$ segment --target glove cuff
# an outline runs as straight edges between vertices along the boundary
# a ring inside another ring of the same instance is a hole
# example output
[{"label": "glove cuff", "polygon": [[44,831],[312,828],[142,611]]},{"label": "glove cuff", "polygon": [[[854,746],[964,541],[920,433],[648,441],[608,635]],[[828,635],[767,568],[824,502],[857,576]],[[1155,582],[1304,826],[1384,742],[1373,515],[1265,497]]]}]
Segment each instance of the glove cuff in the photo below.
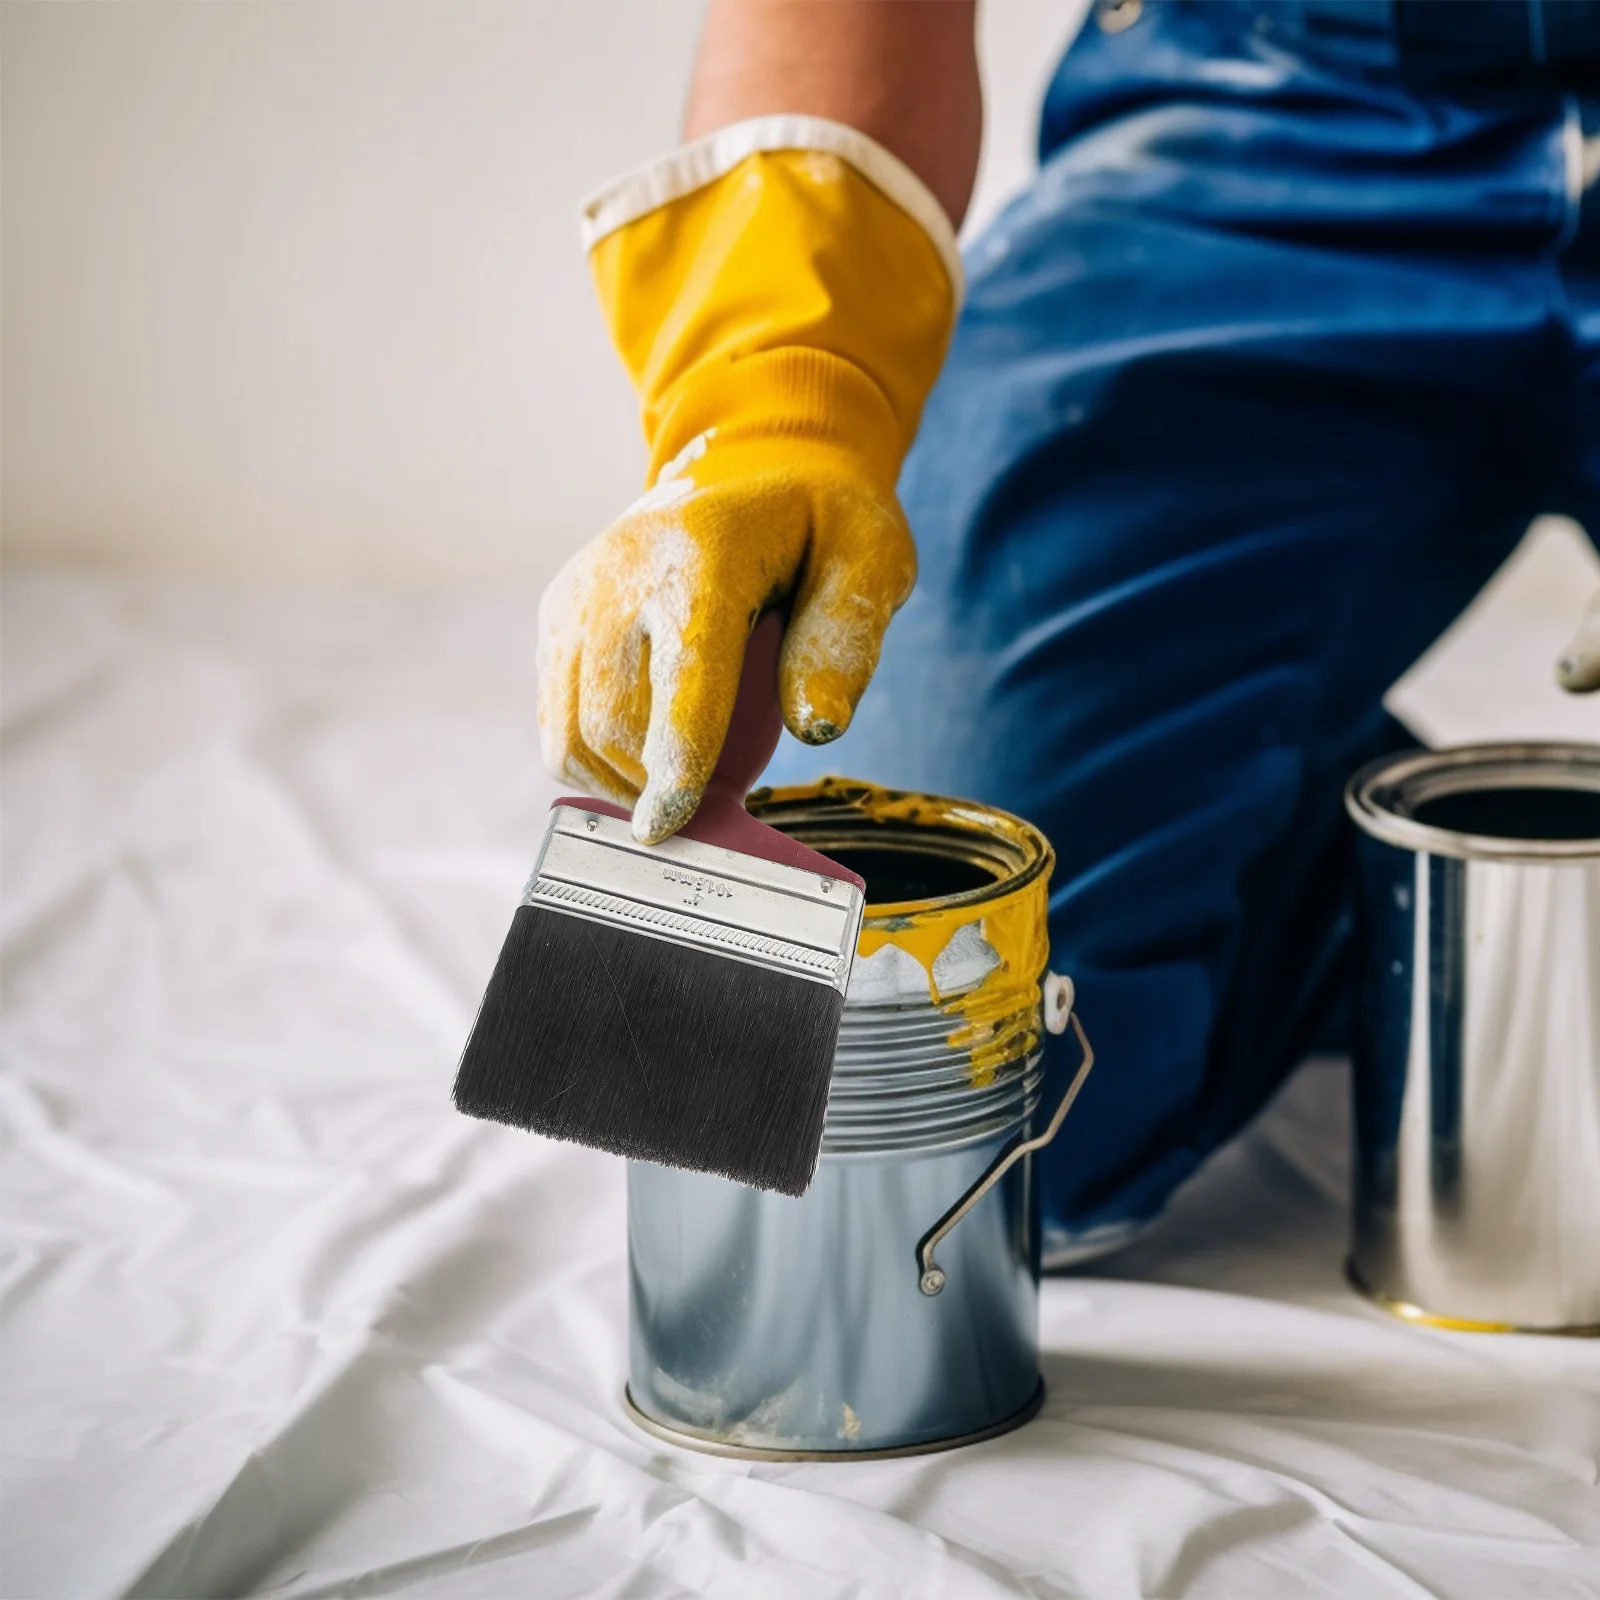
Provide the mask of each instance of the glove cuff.
[{"label": "glove cuff", "polygon": [[841,158],[920,225],[936,249],[948,275],[957,305],[963,292],[963,271],[954,231],[945,210],[926,184],[892,152],[855,128],[828,119],[798,114],[781,114],[747,120],[718,129],[645,166],[616,177],[589,195],[581,206],[582,242],[587,253],[613,232],[721,178],[753,154],[781,151],[816,151]]},{"label": "glove cuff", "polygon": [[[692,440],[712,427],[722,442],[738,436],[826,440],[858,451],[881,482],[893,484],[944,356],[956,311],[954,244],[937,203],[907,169],[855,131],[805,118],[779,118],[738,125],[688,147],[673,162],[606,190],[591,206],[591,269],[612,336],[638,391],[653,476]],[[797,131],[832,129],[855,156],[904,175],[891,181],[923,198],[942,224],[948,256],[925,226],[848,158],[830,150],[792,148]],[[782,134],[783,149],[746,148]]]}]

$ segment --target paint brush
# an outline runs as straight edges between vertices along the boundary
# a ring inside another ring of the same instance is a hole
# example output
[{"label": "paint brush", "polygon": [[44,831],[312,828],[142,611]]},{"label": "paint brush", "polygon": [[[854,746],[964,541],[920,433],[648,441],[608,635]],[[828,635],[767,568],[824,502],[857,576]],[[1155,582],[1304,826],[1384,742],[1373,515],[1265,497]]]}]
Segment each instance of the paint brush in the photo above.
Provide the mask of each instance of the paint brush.
[{"label": "paint brush", "polygon": [[783,619],[768,612],[750,635],[730,727],[717,768],[692,820],[657,846],[639,845],[620,806],[567,797],[553,805],[540,856],[517,910],[460,1063],[453,1096],[460,1111],[635,1158],[713,1173],[794,1196],[806,1191],[819,1156],[833,1057],[864,904],[862,879],[748,815],[743,799],[769,760],[782,730],[775,683]]}]

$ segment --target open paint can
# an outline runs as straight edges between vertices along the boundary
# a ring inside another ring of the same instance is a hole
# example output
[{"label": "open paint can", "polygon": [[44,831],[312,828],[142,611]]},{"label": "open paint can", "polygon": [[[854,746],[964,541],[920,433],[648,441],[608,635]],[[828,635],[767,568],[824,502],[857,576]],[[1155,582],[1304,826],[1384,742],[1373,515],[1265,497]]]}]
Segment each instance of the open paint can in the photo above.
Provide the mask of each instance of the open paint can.
[{"label": "open paint can", "polygon": [[[1043,1398],[1038,1359],[1039,1224],[1031,1154],[1054,1136],[1093,1060],[1066,981],[1047,975],[1046,906],[1053,852],[1038,829],[983,805],[828,781],[751,795],[754,815],[858,872],[867,884],[867,905],[838,1041],[820,1163],[810,1190],[797,1200],[705,1175],[639,1162],[629,1163],[630,1413],[646,1429],[683,1445],[753,1459],[858,1459],[947,1448],[1003,1432],[1032,1417]],[[1073,1028],[1080,1061],[1058,1103],[1041,1107],[1043,1034]]]},{"label": "open paint can", "polygon": [[1360,828],[1360,976],[1354,1068],[1355,1155],[1352,1281],[1381,1304],[1411,1319],[1463,1329],[1600,1333],[1600,745],[1508,744],[1409,754],[1369,764],[1348,785],[1346,806]]}]

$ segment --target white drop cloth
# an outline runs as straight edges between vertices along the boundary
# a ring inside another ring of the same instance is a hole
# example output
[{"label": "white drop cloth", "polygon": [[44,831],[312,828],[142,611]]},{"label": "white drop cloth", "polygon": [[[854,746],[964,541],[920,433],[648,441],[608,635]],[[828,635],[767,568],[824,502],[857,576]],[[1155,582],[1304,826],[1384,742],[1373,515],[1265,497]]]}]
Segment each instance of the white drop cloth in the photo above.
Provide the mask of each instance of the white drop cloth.
[{"label": "white drop cloth", "polygon": [[532,734],[532,600],[282,594],[210,586],[7,575],[4,599],[4,977],[3,1574],[4,1595],[797,1596],[1424,1596],[1600,1596],[1600,1349],[1586,1342],[1448,1335],[1404,1327],[1343,1287],[1344,1085],[1337,1068],[1309,1068],[1256,1128],[1193,1183],[1155,1234],[1091,1276],[1048,1281],[1042,1298],[1047,1408],[1021,1433],[955,1454],[856,1466],[735,1464],[669,1449],[632,1430],[619,1406],[625,1359],[622,1171],[612,1159],[460,1119],[447,1103],[453,1065],[533,851],[549,795]]}]

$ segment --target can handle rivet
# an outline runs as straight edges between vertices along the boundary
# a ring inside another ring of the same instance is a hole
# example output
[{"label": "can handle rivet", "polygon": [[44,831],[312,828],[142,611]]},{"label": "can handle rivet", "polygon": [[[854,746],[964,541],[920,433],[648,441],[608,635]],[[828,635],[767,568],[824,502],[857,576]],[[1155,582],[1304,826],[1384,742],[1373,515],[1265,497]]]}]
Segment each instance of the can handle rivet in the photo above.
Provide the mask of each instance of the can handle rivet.
[{"label": "can handle rivet", "polygon": [[1075,987],[1070,977],[1047,972],[1042,988],[1043,1010],[1046,1030],[1053,1035],[1061,1035],[1066,1029],[1075,1004]]},{"label": "can handle rivet", "polygon": [[595,832],[598,827],[598,818],[592,814],[587,817],[585,825],[587,830],[591,833]]}]

